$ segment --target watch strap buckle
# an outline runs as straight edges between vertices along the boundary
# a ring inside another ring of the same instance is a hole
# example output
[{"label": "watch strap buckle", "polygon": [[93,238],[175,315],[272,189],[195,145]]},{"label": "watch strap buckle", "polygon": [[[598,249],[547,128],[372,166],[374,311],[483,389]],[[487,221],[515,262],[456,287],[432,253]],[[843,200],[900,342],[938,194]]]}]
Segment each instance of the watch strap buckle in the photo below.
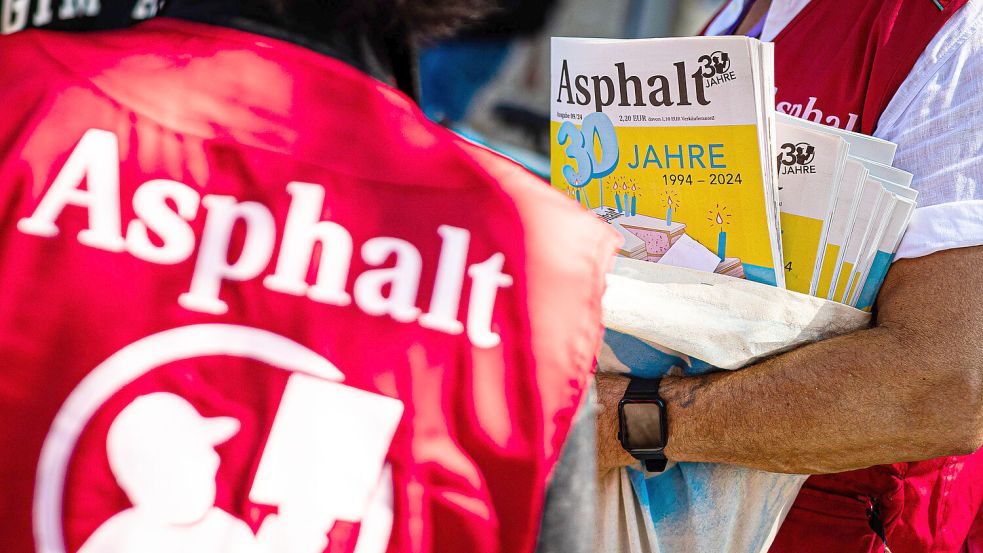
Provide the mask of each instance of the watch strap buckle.
[{"label": "watch strap buckle", "polygon": [[646,471],[656,473],[660,473],[665,471],[668,461],[664,459],[647,459],[642,462],[644,466]]}]

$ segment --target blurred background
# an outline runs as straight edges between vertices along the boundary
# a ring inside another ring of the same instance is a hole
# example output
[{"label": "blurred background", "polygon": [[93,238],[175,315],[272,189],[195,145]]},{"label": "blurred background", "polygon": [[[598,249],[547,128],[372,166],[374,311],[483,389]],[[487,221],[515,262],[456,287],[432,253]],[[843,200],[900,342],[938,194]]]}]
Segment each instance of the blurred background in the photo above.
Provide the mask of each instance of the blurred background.
[{"label": "blurred background", "polygon": [[545,178],[549,170],[550,36],[612,38],[638,38],[692,35],[698,33],[725,0],[524,0],[503,0],[503,9],[485,22],[452,39],[433,45],[422,52],[419,69],[421,105],[428,116],[470,138],[510,156]]}]

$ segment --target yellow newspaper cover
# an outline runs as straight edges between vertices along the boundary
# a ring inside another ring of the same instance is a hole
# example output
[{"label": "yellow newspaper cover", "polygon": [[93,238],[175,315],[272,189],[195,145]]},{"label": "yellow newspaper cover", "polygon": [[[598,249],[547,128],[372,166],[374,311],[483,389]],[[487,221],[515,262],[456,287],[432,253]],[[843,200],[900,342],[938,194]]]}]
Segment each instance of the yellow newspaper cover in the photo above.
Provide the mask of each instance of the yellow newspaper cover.
[{"label": "yellow newspaper cover", "polygon": [[552,43],[551,152],[552,184],[614,225],[625,239],[622,256],[658,262],[685,233],[720,258],[715,272],[784,287],[781,257],[772,132],[774,102],[772,46],[744,37],[687,38],[628,40],[554,38]]}]

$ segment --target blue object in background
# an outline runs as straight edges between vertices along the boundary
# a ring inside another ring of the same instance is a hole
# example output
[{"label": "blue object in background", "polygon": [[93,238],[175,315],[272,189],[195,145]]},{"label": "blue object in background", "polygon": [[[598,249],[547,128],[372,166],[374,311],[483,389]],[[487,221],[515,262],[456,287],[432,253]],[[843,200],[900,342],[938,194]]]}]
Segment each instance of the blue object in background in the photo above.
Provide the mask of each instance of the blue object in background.
[{"label": "blue object in background", "polygon": [[509,52],[510,40],[470,40],[448,42],[425,49],[420,56],[420,74],[421,106],[428,117],[436,121],[446,123],[457,123],[463,121],[475,96],[499,71]]}]

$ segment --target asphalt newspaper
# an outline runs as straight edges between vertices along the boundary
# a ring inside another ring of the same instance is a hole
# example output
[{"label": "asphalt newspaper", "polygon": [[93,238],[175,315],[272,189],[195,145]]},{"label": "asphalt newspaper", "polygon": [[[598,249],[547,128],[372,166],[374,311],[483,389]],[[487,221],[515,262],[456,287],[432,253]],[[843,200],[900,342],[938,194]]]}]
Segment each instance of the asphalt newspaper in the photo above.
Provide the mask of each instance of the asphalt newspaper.
[{"label": "asphalt newspaper", "polygon": [[678,242],[687,252],[673,257],[717,255],[715,272],[784,288],[774,144],[773,46],[746,37],[700,37],[635,40],[554,38],[552,44],[552,184],[613,224],[626,240],[620,255],[659,263]]}]

